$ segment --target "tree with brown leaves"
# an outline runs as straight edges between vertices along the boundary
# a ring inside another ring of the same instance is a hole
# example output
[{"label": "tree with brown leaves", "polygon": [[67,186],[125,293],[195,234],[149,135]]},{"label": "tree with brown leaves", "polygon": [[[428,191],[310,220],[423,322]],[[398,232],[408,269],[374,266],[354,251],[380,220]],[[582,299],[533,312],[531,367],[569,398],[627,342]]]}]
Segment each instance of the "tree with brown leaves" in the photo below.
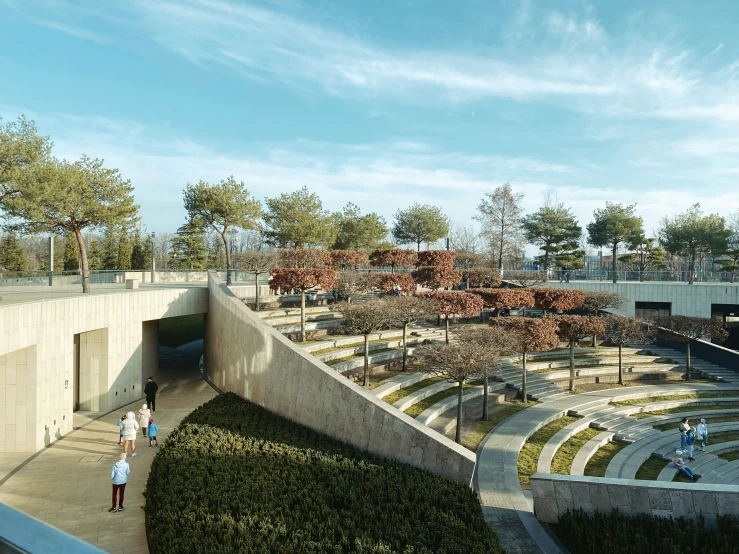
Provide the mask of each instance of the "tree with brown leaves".
[{"label": "tree with brown leaves", "polygon": [[542,310],[555,310],[568,311],[576,309],[582,306],[585,299],[585,292],[581,290],[571,289],[536,288],[532,290],[535,300],[535,307]]},{"label": "tree with brown leaves", "polygon": [[637,343],[640,344],[647,344],[653,341],[657,330],[645,324],[645,323],[634,318],[617,315],[608,315],[604,318],[605,328],[604,335],[612,345],[618,346],[618,384],[624,385],[623,375],[622,350],[624,345]]},{"label": "tree with brown leaves", "polygon": [[500,310],[506,309],[532,307],[534,306],[535,302],[534,296],[530,289],[508,288],[498,288],[492,289],[484,288],[468,289],[466,292],[479,296],[483,299],[484,307],[495,309],[497,314]]},{"label": "tree with brown leaves", "polygon": [[394,275],[396,267],[402,267],[415,266],[417,259],[417,253],[411,250],[399,249],[381,249],[375,250],[369,255],[369,264],[376,267],[390,267]]},{"label": "tree with brown leaves", "polygon": [[407,331],[408,325],[422,321],[435,314],[436,305],[431,299],[416,296],[399,296],[387,298],[387,306],[390,311],[392,322],[396,325],[402,326],[402,340],[403,354],[402,371],[406,371],[407,367]]},{"label": "tree with brown leaves", "polygon": [[369,335],[375,333],[392,323],[391,311],[386,300],[382,299],[358,304],[341,304],[335,308],[343,315],[342,327],[347,333],[364,335],[364,357],[363,386],[369,386]]},{"label": "tree with brown leaves", "polygon": [[399,290],[408,294],[414,294],[416,283],[410,274],[391,274],[383,273],[378,275],[378,287],[387,294],[395,290]]},{"label": "tree with brown leaves", "polygon": [[350,267],[356,268],[359,265],[366,265],[369,260],[367,252],[359,250],[330,250],[329,254],[331,258],[331,262],[334,267],[339,269],[344,270]]},{"label": "tree with brown leaves", "polygon": [[605,333],[605,326],[602,318],[591,316],[567,315],[560,315],[553,318],[558,328],[557,334],[561,340],[567,342],[569,347],[569,367],[570,371],[569,386],[569,391],[575,391],[575,375],[574,346],[580,340],[592,336]]},{"label": "tree with brown leaves", "polygon": [[483,307],[483,300],[478,296],[459,291],[436,291],[419,294],[419,296],[433,300],[436,307],[436,313],[445,316],[446,343],[449,344],[449,322],[452,317],[470,317],[480,312]]},{"label": "tree with brown leaves", "polygon": [[285,249],[279,250],[279,261],[281,267],[290,268],[303,268],[326,269],[331,268],[332,260],[330,251],[307,248],[300,248],[296,249]]},{"label": "tree with brown leaves", "polygon": [[686,380],[691,381],[691,359],[690,348],[692,341],[697,340],[703,337],[718,340],[723,340],[728,337],[728,333],[721,322],[710,318],[693,317],[677,315],[673,315],[659,318],[655,321],[656,325],[661,328],[661,335],[665,340],[679,342],[684,342],[686,349]]},{"label": "tree with brown leaves", "polygon": [[282,289],[286,290],[293,289],[299,290],[301,295],[301,341],[306,342],[305,319],[305,301],[306,291],[311,289],[318,288],[325,290],[333,290],[336,286],[336,271],[328,269],[298,268],[275,268],[270,271],[271,278],[270,287],[273,291]]},{"label": "tree with brown leaves", "polygon": [[518,270],[510,270],[503,273],[502,279],[509,282],[524,288],[530,288],[535,287],[547,281],[547,276],[546,272],[540,271]]},{"label": "tree with brown leaves", "polygon": [[557,333],[557,325],[553,318],[507,317],[509,318],[490,318],[489,323],[493,326],[498,326],[511,332],[514,351],[522,353],[522,389],[523,403],[527,402],[526,376],[527,378],[526,362],[527,352],[548,351],[557,347],[559,340]]},{"label": "tree with brown leaves", "polygon": [[456,257],[456,253],[444,250],[429,250],[418,253],[417,264],[417,269],[411,273],[413,278],[421,285],[434,290],[450,287],[459,282],[461,278],[461,273],[455,269],[454,264]]}]

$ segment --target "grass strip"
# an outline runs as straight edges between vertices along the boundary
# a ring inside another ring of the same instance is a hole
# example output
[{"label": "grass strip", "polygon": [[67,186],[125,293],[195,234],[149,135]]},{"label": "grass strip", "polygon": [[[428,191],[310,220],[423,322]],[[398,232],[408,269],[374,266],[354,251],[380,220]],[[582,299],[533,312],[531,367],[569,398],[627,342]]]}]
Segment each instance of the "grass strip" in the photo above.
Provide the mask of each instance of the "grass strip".
[{"label": "grass strip", "polygon": [[[436,403],[458,393],[458,388],[456,385],[455,387],[439,392],[415,404],[414,404],[403,412],[412,417],[417,417],[427,409]],[[475,388],[476,384],[469,383],[464,385],[463,389]]]},{"label": "grass strip", "polygon": [[733,409],[739,407],[739,402],[735,403],[707,404],[687,404],[679,407],[662,410],[658,410],[633,414],[631,415],[636,419],[643,419],[658,415],[663,415],[680,414],[685,413],[686,410],[697,408],[701,408],[707,410],[713,410],[725,408]]},{"label": "grass strip", "polygon": [[596,452],[590,459],[586,465],[584,472],[585,476],[605,477],[606,472],[608,465],[615,455],[630,443],[614,440],[599,448]]},{"label": "grass strip", "polygon": [[602,432],[592,428],[587,428],[577,433],[560,446],[553,457],[551,464],[551,473],[569,475],[571,471],[572,464],[575,457],[581,448],[589,441]]},{"label": "grass strip", "polygon": [[[361,341],[351,343],[336,347],[330,347],[315,351],[310,352],[310,354],[316,356],[327,353],[341,350],[354,347],[363,346],[365,341],[361,340]],[[369,341],[369,345],[381,342],[389,342],[394,341],[399,339],[390,338],[390,339],[384,338],[386,339],[376,339]]]},{"label": "grass strip", "polygon": [[522,486],[529,486],[529,477],[536,472],[539,457],[545,445],[551,437],[564,427],[578,420],[578,418],[564,416],[549,423],[538,430],[528,438],[519,455],[518,462],[518,470],[519,480]]},{"label": "grass strip", "polygon": [[635,478],[638,480],[656,480],[663,469],[671,462],[663,458],[650,457],[637,469]]},{"label": "grass strip", "polygon": [[406,387],[404,387],[384,397],[383,400],[390,404],[394,404],[397,401],[413,393],[426,387],[445,380],[445,377],[431,377]]},{"label": "grass strip", "polygon": [[646,398],[637,398],[611,402],[610,405],[617,407],[631,406],[637,404],[643,404],[675,400],[682,400],[702,398],[715,398],[739,396],[739,391],[708,392],[698,391],[700,392],[677,395],[672,395],[658,396]]},{"label": "grass strip", "polygon": [[[739,422],[739,414],[734,414],[736,415],[731,415],[715,417],[710,418],[710,423]],[[665,431],[673,429],[677,430],[679,422],[677,421],[670,421],[666,423],[657,424],[653,425],[654,428],[661,431]]]},{"label": "grass strip", "polygon": [[475,452],[488,433],[504,420],[527,408],[539,403],[534,401],[530,401],[526,404],[519,402],[513,403],[493,412],[487,421],[477,421],[472,429],[463,434],[461,444],[466,448]]},{"label": "grass strip", "polygon": [[735,451],[726,452],[718,455],[718,457],[723,459],[727,461],[732,461],[739,460],[739,450],[735,450]]},{"label": "grass strip", "polygon": [[[299,317],[300,313],[298,309],[298,313],[290,314],[283,314],[263,317],[259,319],[265,320],[278,319],[289,317]],[[332,313],[331,310],[321,310],[323,311],[311,312],[306,312],[306,319],[315,315],[323,315],[327,314]]]},{"label": "grass strip", "polygon": [[[341,358],[330,360],[325,362],[327,365],[332,366],[349,360],[356,359],[363,359],[364,354],[357,355],[353,355],[347,356]],[[388,348],[375,350],[370,352],[370,356],[377,354],[395,350],[402,350],[402,347],[394,347],[392,348]],[[374,363],[370,358],[370,364]]]}]

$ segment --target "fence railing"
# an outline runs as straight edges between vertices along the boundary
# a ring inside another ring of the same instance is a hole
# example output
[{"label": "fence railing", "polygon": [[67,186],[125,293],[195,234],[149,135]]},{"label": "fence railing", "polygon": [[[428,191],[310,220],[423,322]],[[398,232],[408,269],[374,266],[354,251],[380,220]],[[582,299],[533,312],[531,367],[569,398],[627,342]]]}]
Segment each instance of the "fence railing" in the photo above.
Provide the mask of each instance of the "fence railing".
[{"label": "fence railing", "polygon": [[[508,269],[503,271],[503,279],[515,281],[517,276],[528,280],[535,279],[551,281],[613,281],[614,271],[605,269],[579,269],[567,270],[551,269],[547,271]],[[661,271],[646,271],[616,270],[615,275],[617,281],[634,282],[690,282],[690,273],[686,271],[665,270]],[[739,277],[738,273],[715,271],[700,271],[693,274],[692,282],[711,283],[734,283],[739,284]]]}]

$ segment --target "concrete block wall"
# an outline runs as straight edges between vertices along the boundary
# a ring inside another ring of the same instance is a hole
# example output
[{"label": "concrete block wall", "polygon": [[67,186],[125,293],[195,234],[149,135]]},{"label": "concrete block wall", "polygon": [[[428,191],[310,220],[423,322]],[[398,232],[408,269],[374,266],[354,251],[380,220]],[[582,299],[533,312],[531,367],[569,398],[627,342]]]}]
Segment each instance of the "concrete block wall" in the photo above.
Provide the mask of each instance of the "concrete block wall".
[{"label": "concrete block wall", "polygon": [[719,515],[739,516],[739,486],[635,480],[548,474],[536,474],[530,478],[534,507],[534,513],[539,521],[547,523],[557,523],[560,517],[569,510],[582,509],[590,515],[596,511],[607,513],[616,508],[620,513],[630,515],[643,514],[675,518],[684,517],[694,519],[702,514],[708,523],[712,524]]},{"label": "concrete block wall", "polygon": [[699,283],[689,284],[680,282],[660,283],[619,282],[615,284],[608,281],[581,281],[566,283],[561,283],[554,281],[550,281],[540,286],[554,288],[578,289],[586,291],[602,291],[615,292],[622,295],[626,300],[624,306],[617,310],[608,310],[623,315],[635,317],[635,302],[666,302],[671,303],[672,315],[680,315],[711,318],[711,304],[739,304],[739,284]]},{"label": "concrete block wall", "polygon": [[[84,355],[82,340],[85,333],[92,332],[91,350],[87,352],[93,372],[98,372],[96,389],[89,394],[98,399],[83,407],[93,411],[109,411],[143,397],[143,373],[148,372],[143,366],[143,321],[201,313],[208,310],[208,292],[205,287],[181,288],[162,287],[105,294],[93,294],[4,306],[0,306],[0,355],[6,369],[14,352],[26,350],[26,421],[25,442],[21,451],[17,426],[14,430],[16,440],[12,444],[7,441],[8,425],[17,425],[17,411],[8,410],[8,399],[17,395],[17,384],[9,383],[7,368],[0,383],[0,399],[4,400],[5,409],[0,409],[0,427],[5,431],[5,441],[0,443],[0,450],[35,452],[71,430],[74,398],[74,336],[80,333],[80,356]],[[18,379],[17,368],[11,379]]]},{"label": "concrete block wall", "polygon": [[297,346],[261,320],[238,299],[220,279],[212,275],[209,279],[209,311],[206,319],[205,360],[208,377],[222,390],[233,392],[280,415],[328,435],[379,455],[392,458],[469,485],[474,471],[476,458],[474,454],[385,403],[374,395],[351,382]]},{"label": "concrete block wall", "polygon": [[0,452],[25,452],[30,444],[34,443],[34,429],[36,405],[35,386],[36,347],[32,346],[14,351],[0,356]]}]

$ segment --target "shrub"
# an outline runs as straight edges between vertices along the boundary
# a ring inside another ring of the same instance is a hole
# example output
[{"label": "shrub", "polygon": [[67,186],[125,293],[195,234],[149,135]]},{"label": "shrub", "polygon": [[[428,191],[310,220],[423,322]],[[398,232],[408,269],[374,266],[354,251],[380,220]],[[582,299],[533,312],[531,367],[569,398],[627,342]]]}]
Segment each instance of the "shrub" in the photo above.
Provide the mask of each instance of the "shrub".
[{"label": "shrub", "polygon": [[397,462],[383,459],[284,419],[233,394],[221,395],[194,411],[172,432],[153,461],[146,488],[145,516],[149,549],[152,554],[180,552],[217,553],[384,553],[422,554],[441,553],[503,553],[494,532],[485,524],[479,503],[472,489]]},{"label": "shrub", "polygon": [[706,529],[702,516],[696,523],[682,518],[676,520],[648,515],[629,516],[620,514],[615,510],[608,514],[597,512],[592,516],[588,516],[581,509],[563,514],[556,527],[556,533],[572,554],[635,554],[645,552],[652,554],[674,554],[686,552],[693,554],[732,554],[736,552],[739,541],[739,517],[718,516],[716,527]]}]

